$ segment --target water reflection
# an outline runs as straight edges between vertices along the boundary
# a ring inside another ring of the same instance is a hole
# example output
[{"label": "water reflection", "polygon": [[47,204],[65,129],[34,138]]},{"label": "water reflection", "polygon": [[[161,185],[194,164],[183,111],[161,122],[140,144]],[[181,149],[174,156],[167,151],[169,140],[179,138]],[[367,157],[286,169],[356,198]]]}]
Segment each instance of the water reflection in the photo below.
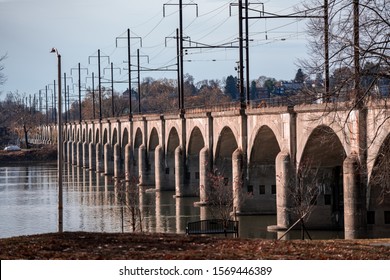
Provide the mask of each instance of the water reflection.
[{"label": "water reflection", "polygon": [[[7,237],[56,231],[57,219],[57,172],[55,163],[42,165],[0,167],[0,237]],[[69,165],[65,165],[64,170],[64,231],[75,231],[116,232],[122,232],[121,204],[118,200],[117,189],[114,182],[111,178],[95,172]],[[184,234],[187,223],[195,220],[214,218],[210,209],[206,207],[195,207],[194,204],[199,198],[180,198],[174,197],[174,192],[157,192],[147,189],[139,192],[139,205],[142,215],[141,223],[143,231],[174,233]],[[239,233],[240,237],[274,239],[278,237],[277,233],[267,232],[266,226],[276,224],[276,218],[273,214],[264,216],[241,216],[237,217],[240,223]],[[311,236],[316,239],[337,238],[344,237],[332,232],[318,232],[312,231]],[[124,209],[124,231],[131,231],[132,227],[130,214],[128,209]],[[286,238],[299,238],[300,232],[294,232]]]}]

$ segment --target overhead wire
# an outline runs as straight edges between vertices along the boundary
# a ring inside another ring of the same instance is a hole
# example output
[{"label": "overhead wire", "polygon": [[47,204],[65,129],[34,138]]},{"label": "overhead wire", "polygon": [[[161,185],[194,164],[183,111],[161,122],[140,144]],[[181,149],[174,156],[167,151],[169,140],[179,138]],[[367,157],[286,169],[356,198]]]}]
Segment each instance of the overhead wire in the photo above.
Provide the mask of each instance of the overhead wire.
[{"label": "overhead wire", "polygon": [[[211,27],[208,24],[206,28],[202,28],[206,25],[200,24],[193,28],[196,22],[203,20],[202,22],[209,22],[217,18],[220,14],[224,12],[224,8],[237,1],[230,1],[212,10],[200,15],[187,24],[184,29],[189,33],[192,31],[191,35],[196,36],[196,40],[200,41],[205,39],[216,32],[220,28],[226,24],[231,18],[227,16]],[[154,60],[159,57],[165,57],[164,52],[168,56],[174,47],[165,47],[164,43],[142,46],[143,49],[155,50],[150,53],[151,63],[153,65],[168,65],[173,63],[177,58],[177,54],[170,54],[171,58],[167,59],[164,63],[153,63]],[[177,10],[160,18],[146,34],[141,39],[148,39],[162,24],[165,18],[169,17],[178,13]],[[279,26],[267,29],[267,25],[264,32],[251,32],[251,36],[263,34],[266,32],[277,34],[277,31],[290,25],[298,23],[300,21],[296,20],[291,23],[284,24]],[[132,34],[141,37],[134,31],[140,27],[153,22],[160,12],[144,21],[130,28]],[[109,57],[114,56],[117,52],[118,47],[114,44],[111,44],[101,49],[107,52]],[[220,39],[215,43],[218,44],[229,42],[234,42],[237,38],[237,34],[233,34]],[[279,41],[278,37],[273,37],[270,41],[265,43],[264,40],[256,40],[257,44],[251,43],[254,47]],[[203,53],[207,54],[227,52],[227,50],[221,49],[205,49],[198,53]],[[281,12],[289,10],[297,5],[293,5],[288,8],[283,9],[277,12]],[[255,26],[260,19],[251,23],[251,27]],[[169,37],[174,34],[175,30],[168,34]],[[124,66],[127,65],[123,62],[118,65]],[[193,50],[188,55],[196,54]],[[89,65],[95,65],[98,63],[89,63]],[[126,33],[126,31],[119,35],[122,36]],[[195,4],[194,0],[189,2]],[[290,39],[291,35],[285,37]],[[125,77],[125,73],[121,76]],[[168,1],[170,4],[172,1]],[[267,4],[270,1],[266,1]],[[298,31],[294,33],[298,34]]]}]

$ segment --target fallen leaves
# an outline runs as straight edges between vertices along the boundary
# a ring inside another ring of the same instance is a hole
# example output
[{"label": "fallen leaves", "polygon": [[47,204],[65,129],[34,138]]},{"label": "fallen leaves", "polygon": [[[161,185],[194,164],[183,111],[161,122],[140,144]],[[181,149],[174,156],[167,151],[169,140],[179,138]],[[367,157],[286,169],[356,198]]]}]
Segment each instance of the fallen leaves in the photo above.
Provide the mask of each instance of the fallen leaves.
[{"label": "fallen leaves", "polygon": [[316,260],[329,259],[390,259],[390,239],[374,240],[323,240],[303,241],[299,240],[285,241],[254,239],[234,239],[219,237],[189,236],[170,234],[151,234],[68,232],[64,233],[56,233],[0,239],[0,256],[1,260],[10,259],[142,259],[275,259],[312,259]]}]

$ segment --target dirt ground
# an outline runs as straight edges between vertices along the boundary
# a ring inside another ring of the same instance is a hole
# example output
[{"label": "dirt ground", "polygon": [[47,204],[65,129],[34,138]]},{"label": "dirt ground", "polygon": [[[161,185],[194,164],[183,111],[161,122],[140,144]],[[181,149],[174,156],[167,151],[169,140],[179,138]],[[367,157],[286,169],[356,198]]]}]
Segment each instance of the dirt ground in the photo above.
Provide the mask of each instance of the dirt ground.
[{"label": "dirt ground", "polygon": [[329,259],[344,260],[361,260],[390,259],[390,239],[342,240],[311,241],[307,240],[282,241],[255,239],[238,239],[217,237],[190,236],[173,234],[117,233],[64,232],[0,239],[0,259],[37,259],[46,260],[51,259],[70,260],[74,259],[95,260],[99,259],[104,260],[148,259],[163,260],[178,259],[182,260],[191,259],[227,259],[231,260],[246,259],[254,259],[285,260],[292,259],[315,260]]}]

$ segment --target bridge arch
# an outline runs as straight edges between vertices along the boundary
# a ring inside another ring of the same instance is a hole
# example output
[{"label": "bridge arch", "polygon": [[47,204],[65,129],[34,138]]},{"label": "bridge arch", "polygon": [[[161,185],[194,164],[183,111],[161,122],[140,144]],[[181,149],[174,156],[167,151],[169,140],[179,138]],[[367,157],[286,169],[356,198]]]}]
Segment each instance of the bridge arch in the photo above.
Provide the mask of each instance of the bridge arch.
[{"label": "bridge arch", "polygon": [[275,134],[269,126],[264,125],[257,131],[251,148],[248,165],[248,179],[247,190],[243,190],[251,195],[251,199],[247,201],[247,211],[258,211],[262,213],[276,213],[276,177],[275,162],[277,157],[281,150],[279,143]]},{"label": "bridge arch", "polygon": [[88,137],[87,142],[89,143],[93,143],[93,135],[92,128],[89,128]]},{"label": "bridge arch", "polygon": [[310,138],[313,138],[313,135],[317,135],[319,137],[318,133],[322,130],[322,138],[327,138],[327,136],[336,137],[338,138],[338,142],[334,137],[334,141],[341,145],[346,154],[350,154],[351,150],[350,140],[349,140],[347,135],[349,134],[347,127],[342,127],[338,124],[329,116],[321,123],[314,123],[314,121],[307,123],[299,124],[301,125],[298,129],[298,134],[297,138],[298,138],[296,158],[297,162],[300,162],[302,158],[308,142]]},{"label": "bridge arch", "polygon": [[108,141],[108,132],[106,127],[103,132],[103,137],[102,141],[103,147],[107,142],[108,144],[109,139]]},{"label": "bridge arch", "polygon": [[129,144],[129,133],[127,128],[124,128],[122,135],[122,142],[121,140],[122,146],[123,151],[125,147],[127,147],[125,146]]},{"label": "bridge arch", "polygon": [[118,143],[118,132],[117,128],[114,128],[113,133],[112,131],[112,135],[111,144],[113,148],[114,146],[114,145]]},{"label": "bridge arch", "polygon": [[139,176],[139,149],[140,147],[143,143],[143,134],[140,128],[137,128],[134,138],[133,144],[134,142],[133,151],[134,151],[133,155],[133,159],[131,171],[131,175],[136,177],[137,179]]},{"label": "bridge arch", "polygon": [[72,131],[71,135],[72,134],[71,136],[72,138],[72,142],[76,142],[77,138],[76,140],[76,128],[73,128]]},{"label": "bridge arch", "polygon": [[149,152],[153,152],[155,149],[159,144],[159,138],[158,133],[156,128],[153,128],[151,131],[149,139],[149,143],[148,148]]},{"label": "bridge arch", "polygon": [[[170,133],[176,133],[178,137],[179,141],[179,145],[181,145],[182,141],[180,134],[181,133],[181,129],[179,125],[177,123],[173,122],[167,122],[166,124],[166,128],[165,128],[168,133],[169,131],[168,137],[166,137],[165,142],[166,140],[165,144],[166,148],[168,146],[168,142],[171,141],[173,140],[169,137],[174,135]],[[174,131],[176,132],[173,132]]]},{"label": "bridge arch", "polygon": [[[204,137],[199,127],[195,126],[192,131],[190,137],[188,144],[187,161],[187,175],[186,175],[189,185],[193,187],[199,187],[199,181],[200,175],[199,171],[200,159],[200,152],[205,145]],[[205,162],[201,164],[206,164]]]},{"label": "bridge arch", "polygon": [[390,228],[390,158],[390,134],[388,134],[380,147],[374,162],[368,185],[368,200],[367,211],[368,209],[367,221],[369,225],[374,225],[380,229],[385,228]]},{"label": "bridge arch", "polygon": [[156,148],[159,144],[159,138],[157,130],[154,126],[150,134],[148,147],[147,162],[147,168],[146,172],[147,172],[146,176],[148,181],[147,184],[151,185],[155,185],[155,150]]},{"label": "bridge arch", "polygon": [[143,143],[143,134],[140,128],[139,127],[136,131],[136,133],[134,139],[134,150],[139,148]]},{"label": "bridge arch", "polygon": [[216,151],[214,157],[214,171],[215,171],[222,176],[224,176],[226,185],[232,185],[233,180],[232,179],[232,155],[238,147],[237,141],[233,132],[229,127],[225,126],[221,131],[218,137],[218,141],[216,147]]},{"label": "bridge arch", "polygon": [[98,127],[95,132],[95,141],[96,145],[98,143],[100,143],[100,130]]},{"label": "bridge arch", "polygon": [[[305,188],[313,188],[320,193],[316,196],[315,206],[312,214],[313,226],[317,225],[313,223],[319,223],[323,226],[342,229],[344,222],[343,179],[343,164],[346,157],[346,153],[340,139],[333,129],[328,126],[320,125],[313,130],[306,143],[298,165],[297,175],[298,181],[296,188],[300,186],[305,186]],[[293,190],[290,194],[291,197],[298,196]],[[307,199],[312,200],[309,196]]]},{"label": "bridge arch", "polygon": [[255,141],[258,141],[259,133],[262,130],[266,128],[268,129],[270,133],[272,133],[277,142],[277,143],[281,150],[285,149],[290,151],[289,147],[286,147],[285,144],[286,141],[283,140],[283,134],[282,136],[283,129],[280,127],[281,121],[277,123],[269,121],[268,119],[258,119],[260,120],[256,120],[257,125],[252,129],[250,130],[254,132],[255,133],[248,133],[248,149],[252,150],[254,145],[255,145]]},{"label": "bridge arch", "polygon": [[167,140],[166,153],[165,162],[166,168],[165,172],[167,181],[169,187],[175,187],[175,152],[176,148],[180,145],[180,140],[179,135],[176,128],[172,127],[169,132],[168,138]]},{"label": "bridge arch", "polygon": [[124,162],[125,158],[126,147],[129,143],[129,133],[127,128],[124,128],[122,132],[121,143],[121,162]]},{"label": "bridge arch", "polygon": [[205,146],[205,143],[203,135],[199,127],[195,126],[192,130],[190,136],[190,138],[188,142],[188,149],[187,151],[188,155],[199,155],[200,150]]}]

